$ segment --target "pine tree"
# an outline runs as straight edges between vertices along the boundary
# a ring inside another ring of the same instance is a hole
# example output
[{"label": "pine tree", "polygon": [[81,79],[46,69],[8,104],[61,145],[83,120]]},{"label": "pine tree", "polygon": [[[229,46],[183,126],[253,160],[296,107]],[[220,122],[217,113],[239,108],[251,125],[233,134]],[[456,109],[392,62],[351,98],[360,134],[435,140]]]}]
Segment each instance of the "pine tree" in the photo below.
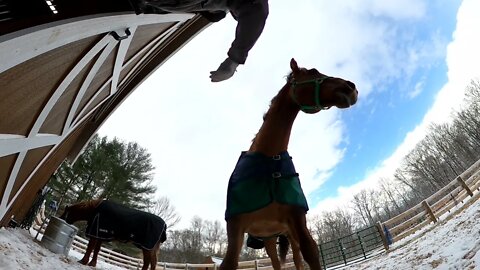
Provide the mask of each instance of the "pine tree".
[{"label": "pine tree", "polygon": [[156,189],[152,184],[154,167],[153,167],[150,154],[136,143],[132,142],[126,143],[115,138],[109,141],[107,137],[100,137],[95,135],[86,147],[82,153],[73,164],[67,161],[62,164],[52,178],[49,185],[55,191],[62,202],[67,203],[72,203],[84,200],[102,198],[109,199],[133,208],[139,209],[143,209],[152,204],[152,196]]}]

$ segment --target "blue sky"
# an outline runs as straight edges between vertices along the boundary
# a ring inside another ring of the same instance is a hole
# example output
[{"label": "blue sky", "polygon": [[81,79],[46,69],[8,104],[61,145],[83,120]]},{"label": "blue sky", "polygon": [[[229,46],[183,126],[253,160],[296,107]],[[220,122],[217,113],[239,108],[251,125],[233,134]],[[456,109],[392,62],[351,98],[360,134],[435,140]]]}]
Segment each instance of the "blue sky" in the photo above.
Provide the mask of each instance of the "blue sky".
[{"label": "blue sky", "polygon": [[[446,47],[442,52],[428,61],[428,64],[417,66],[410,75],[400,71],[400,76],[390,78],[375,85],[381,91],[373,91],[368,98],[369,102],[365,102],[363,106],[355,108],[342,114],[342,118],[345,123],[348,140],[345,144],[345,155],[335,168],[330,178],[318,189],[310,194],[313,203],[320,201],[324,197],[337,193],[338,183],[349,185],[359,182],[366,176],[366,172],[374,167],[393,153],[398,145],[402,142],[406,134],[422,121],[423,117],[434,102],[434,98],[438,91],[447,81]],[[416,20],[400,23],[389,18],[372,16],[372,20],[387,24],[398,33],[399,37],[407,37],[404,39],[392,40],[393,46],[399,50],[404,50],[410,44],[430,43],[432,36],[446,42],[451,40],[452,34],[455,29],[455,18],[460,2],[448,1],[426,3],[429,14],[425,17]],[[412,89],[419,89],[413,92]]]},{"label": "blue sky", "polygon": [[422,138],[429,123],[447,120],[450,108],[460,105],[465,85],[478,74],[480,59],[479,53],[478,22],[472,10],[480,10],[476,0],[453,1],[433,0],[348,0],[335,2],[314,0],[306,0],[290,6],[288,1],[270,1],[270,14],[264,32],[250,54],[245,65],[240,66],[232,79],[214,85],[208,80],[209,71],[215,69],[224,58],[233,38],[236,22],[229,17],[205,29],[146,80],[107,121],[100,130],[100,134],[138,143],[149,150],[156,168],[154,184],[158,186],[157,196],[167,196],[183,218],[179,227],[187,227],[194,214],[210,220],[222,220],[225,207],[226,190],[228,179],[241,151],[248,149],[251,140],[261,125],[263,113],[267,110],[271,99],[285,83],[285,76],[289,71],[289,61],[293,56],[300,66],[317,69],[324,74],[345,78],[355,82],[359,91],[359,102],[348,110],[333,109],[313,115],[299,114],[293,128],[289,148],[309,202],[312,215],[339,207],[347,207],[352,194],[366,187],[375,187],[379,177],[389,177],[401,161],[402,157]]}]

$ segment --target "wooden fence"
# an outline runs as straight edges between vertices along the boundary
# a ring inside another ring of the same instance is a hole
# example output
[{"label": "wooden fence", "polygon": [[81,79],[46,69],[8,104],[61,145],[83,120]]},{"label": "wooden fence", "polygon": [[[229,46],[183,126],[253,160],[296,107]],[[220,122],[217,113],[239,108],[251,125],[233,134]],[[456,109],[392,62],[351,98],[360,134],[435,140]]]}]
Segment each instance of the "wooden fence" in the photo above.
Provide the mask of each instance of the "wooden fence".
[{"label": "wooden fence", "polygon": [[[373,226],[344,237],[319,245],[322,266],[333,267],[356,260],[367,259],[368,255],[382,246],[388,250],[390,244],[397,242],[421,229],[432,222],[436,223],[440,217],[451,210],[468,197],[473,197],[474,193],[480,190],[480,160],[479,160],[444,187],[414,207],[384,222],[379,222]],[[102,247],[99,254],[100,258],[110,264],[127,269],[141,269],[143,259],[131,257]],[[174,263],[158,262],[157,269],[165,270],[186,269],[207,269],[216,270],[218,266],[213,263],[207,264]],[[269,258],[239,262],[238,269],[249,270],[266,269],[273,269]],[[83,254],[88,241],[76,235],[72,248]],[[295,269],[291,255],[289,255],[284,269]]]},{"label": "wooden fence", "polygon": [[[102,247],[98,256],[104,261],[112,265],[127,269],[141,269],[143,263],[143,259],[128,256]],[[198,269],[203,269],[216,270],[220,266],[213,263],[202,264],[182,263],[177,263],[157,262],[157,269],[162,270],[176,270],[183,269],[187,270]],[[269,258],[266,258],[249,261],[243,261],[239,262],[238,269],[247,270],[269,270],[273,269],[271,266],[271,262]],[[85,252],[88,241],[76,235],[71,248],[83,254]],[[287,261],[283,269],[291,270],[295,269],[292,256],[290,253],[287,257]]]},{"label": "wooden fence", "polygon": [[[143,258],[132,257],[113,251],[107,248],[101,247],[98,257],[103,261],[109,264],[125,269],[141,269],[143,264]],[[157,269],[164,270],[177,270],[182,269],[189,270],[196,269],[215,270],[220,266],[214,263],[197,264],[187,263],[177,263],[157,262]],[[263,258],[261,259],[239,262],[238,269],[247,270],[272,270],[271,262],[269,258]],[[72,249],[82,254],[84,254],[87,247],[88,242],[89,241],[77,235],[74,239],[72,246]],[[295,269],[295,266],[293,262],[293,258],[290,253],[287,257],[287,261],[282,269],[289,270]],[[40,235],[44,233],[45,229],[43,226],[39,227],[33,227],[33,229],[40,230]]]},{"label": "wooden fence", "polygon": [[382,234],[385,242],[389,244],[397,242],[421,229],[432,222],[436,223],[440,217],[451,210],[462,202],[468,197],[473,197],[474,193],[480,189],[480,159],[464,172],[451,181],[450,183],[417,205],[406,211],[382,223],[377,224],[383,229]]}]

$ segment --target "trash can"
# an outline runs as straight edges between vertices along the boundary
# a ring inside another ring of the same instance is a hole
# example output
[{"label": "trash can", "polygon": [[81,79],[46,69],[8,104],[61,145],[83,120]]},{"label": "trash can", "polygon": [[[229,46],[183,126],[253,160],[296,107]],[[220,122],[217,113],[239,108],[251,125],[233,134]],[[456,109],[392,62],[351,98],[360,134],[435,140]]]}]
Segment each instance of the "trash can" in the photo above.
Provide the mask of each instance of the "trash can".
[{"label": "trash can", "polygon": [[59,218],[52,216],[46,228],[43,236],[41,241],[42,245],[54,253],[67,255],[72,245],[74,238],[78,231],[78,228],[72,225],[67,223],[63,220]]}]

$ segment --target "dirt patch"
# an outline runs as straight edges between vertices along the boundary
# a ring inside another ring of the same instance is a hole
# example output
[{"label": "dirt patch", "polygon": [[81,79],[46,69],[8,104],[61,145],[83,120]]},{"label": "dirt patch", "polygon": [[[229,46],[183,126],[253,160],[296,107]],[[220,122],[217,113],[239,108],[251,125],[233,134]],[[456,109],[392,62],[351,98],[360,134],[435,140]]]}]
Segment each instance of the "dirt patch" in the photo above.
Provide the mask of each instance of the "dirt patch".
[{"label": "dirt patch", "polygon": [[469,260],[473,258],[480,249],[480,242],[477,242],[473,248],[466,253],[463,257],[463,259],[467,259]]},{"label": "dirt patch", "polygon": [[441,257],[440,259],[434,260],[431,262],[430,261],[430,265],[433,267],[431,268],[436,268],[443,263],[443,259]]}]

